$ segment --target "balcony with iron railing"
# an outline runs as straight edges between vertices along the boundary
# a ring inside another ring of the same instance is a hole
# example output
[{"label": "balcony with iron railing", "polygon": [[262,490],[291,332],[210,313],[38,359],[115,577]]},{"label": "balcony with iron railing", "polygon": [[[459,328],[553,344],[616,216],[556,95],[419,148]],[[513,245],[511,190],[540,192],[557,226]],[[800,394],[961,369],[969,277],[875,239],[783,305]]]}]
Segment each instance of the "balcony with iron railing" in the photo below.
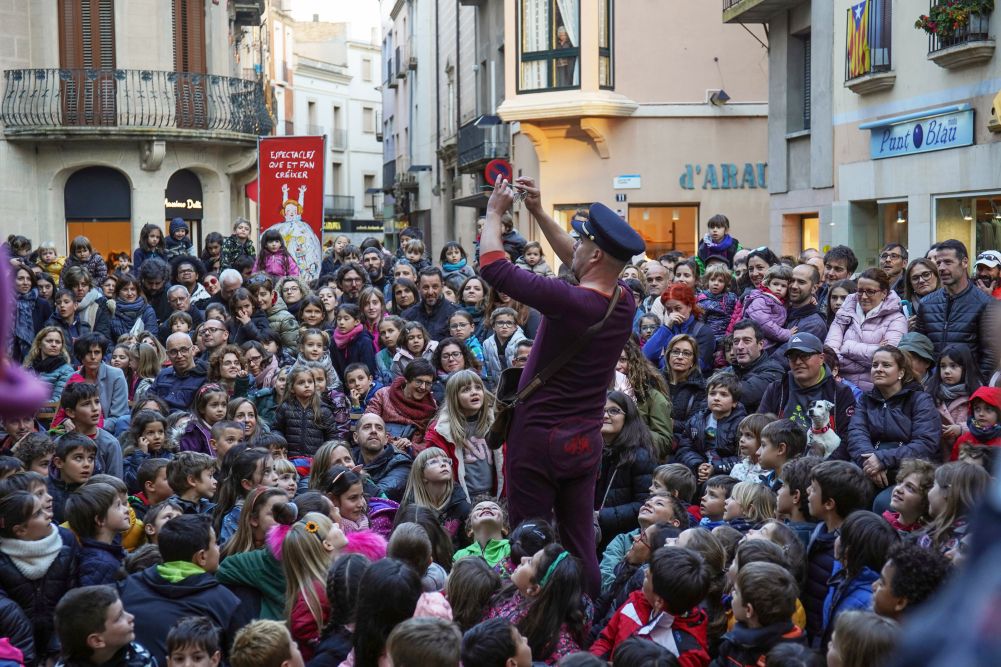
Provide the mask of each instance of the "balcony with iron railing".
[{"label": "balcony with iron railing", "polygon": [[867,3],[857,5],[847,10],[845,61],[845,86],[857,94],[864,95],[892,88],[897,75],[892,71],[892,3],[888,0],[871,0]]},{"label": "balcony with iron railing", "polygon": [[390,57],[386,58],[386,76],[385,85],[389,88],[397,88],[399,84],[398,83],[394,63],[394,59],[391,54]]},{"label": "balcony with iron railing", "polygon": [[809,2],[809,0],[723,0],[723,23],[766,23],[775,15],[801,4]]},{"label": "balcony with iron railing", "polygon": [[78,138],[108,136],[149,139],[166,137],[229,142],[255,143],[258,136],[270,134],[272,126],[259,83],[238,78],[192,73],[143,70],[103,69],[14,69],[4,71],[5,87],[0,113],[7,139]]},{"label": "balcony with iron railing", "polygon": [[474,173],[481,170],[489,161],[499,158],[507,159],[510,155],[509,134],[509,124],[503,124],[480,127],[476,126],[474,120],[460,126],[458,133],[457,158],[457,167],[461,173]]},{"label": "balcony with iron railing", "polygon": [[326,130],[322,125],[314,124],[307,124],[306,128],[308,136],[322,136],[326,134]]},{"label": "balcony with iron railing", "polygon": [[[943,68],[954,69],[985,63],[993,57],[996,42],[990,35],[990,12],[966,12],[965,16],[958,27],[954,28],[943,21],[938,21],[934,31],[929,32],[928,58]],[[947,4],[942,0],[931,0],[929,15],[934,20],[941,5]]]},{"label": "balcony with iron railing", "polygon": [[329,139],[330,146],[333,150],[342,151],[347,149],[347,134],[345,129],[334,129],[327,132]]},{"label": "balcony with iron railing", "polygon": [[354,217],[355,211],[354,196],[338,195],[324,195],[324,217]]}]

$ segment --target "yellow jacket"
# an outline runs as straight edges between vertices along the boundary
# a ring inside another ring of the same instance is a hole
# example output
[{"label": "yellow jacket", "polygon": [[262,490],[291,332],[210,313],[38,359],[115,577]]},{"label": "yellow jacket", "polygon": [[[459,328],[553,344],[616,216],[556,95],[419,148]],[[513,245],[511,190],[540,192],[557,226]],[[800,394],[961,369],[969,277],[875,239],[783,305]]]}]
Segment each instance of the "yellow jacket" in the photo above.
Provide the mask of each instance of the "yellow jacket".
[{"label": "yellow jacket", "polygon": [[63,269],[66,257],[57,257],[53,262],[46,264],[39,259],[37,263],[52,280],[56,287],[59,287],[60,282],[59,280],[60,274]]}]

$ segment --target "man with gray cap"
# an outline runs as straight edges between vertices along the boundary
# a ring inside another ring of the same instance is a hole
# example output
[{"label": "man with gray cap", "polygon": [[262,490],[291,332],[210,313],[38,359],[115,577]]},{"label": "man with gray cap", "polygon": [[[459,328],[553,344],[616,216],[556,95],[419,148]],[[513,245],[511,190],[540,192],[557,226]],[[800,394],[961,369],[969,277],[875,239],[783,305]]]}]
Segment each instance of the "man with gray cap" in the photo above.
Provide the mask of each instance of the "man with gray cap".
[{"label": "man with gray cap", "polygon": [[[643,239],[620,216],[599,202],[591,206],[588,219],[571,223],[579,237],[575,240],[545,212],[538,187],[531,178],[518,178],[514,186],[498,177],[488,204],[486,222],[481,237],[481,275],[495,288],[544,315],[518,387],[522,389],[578,342],[591,326],[604,323],[550,379],[514,408],[505,453],[510,525],[535,516],[556,517],[562,544],[584,563],[586,591],[593,596],[600,590],[593,514],[587,509],[601,504],[595,484],[604,449],[601,431],[606,394],[621,352],[631,332],[636,305],[633,294],[618,277],[626,263],[646,249]],[[560,260],[570,268],[579,285],[543,277],[516,267],[506,253],[502,233],[502,216],[508,212],[515,200],[516,189]]]},{"label": "man with gray cap", "polygon": [[902,337],[897,346],[900,351],[904,352],[910,363],[913,373],[925,389],[932,376],[932,369],[935,364],[935,355],[933,342],[926,336],[916,332],[909,332]]},{"label": "man with gray cap", "polygon": [[782,418],[788,418],[800,424],[807,430],[813,428],[807,411],[815,401],[825,400],[835,404],[831,412],[833,423],[823,428],[833,428],[841,438],[842,444],[830,457],[847,460],[847,432],[856,404],[850,388],[836,381],[831,371],[824,363],[823,343],[814,335],[806,332],[794,334],[791,338],[785,352],[790,368],[782,382],[772,383],[765,391],[758,409],[759,413],[773,413]]}]

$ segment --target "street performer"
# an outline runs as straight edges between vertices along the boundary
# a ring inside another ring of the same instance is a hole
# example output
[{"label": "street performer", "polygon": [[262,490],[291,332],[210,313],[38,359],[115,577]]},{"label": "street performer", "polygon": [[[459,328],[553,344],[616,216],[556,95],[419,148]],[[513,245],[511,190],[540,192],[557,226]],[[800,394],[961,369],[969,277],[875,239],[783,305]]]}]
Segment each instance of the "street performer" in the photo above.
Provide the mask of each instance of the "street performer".
[{"label": "street performer", "polygon": [[[644,241],[621,217],[599,202],[591,206],[588,219],[571,223],[579,238],[567,234],[543,209],[539,190],[531,178],[518,178],[513,185],[499,177],[488,203],[486,221],[481,236],[481,275],[496,289],[541,312],[543,319],[521,378],[521,388],[604,317],[616,286],[620,286],[618,303],[595,336],[544,385],[516,407],[507,440],[506,473],[511,526],[524,519],[555,514],[562,544],[585,563],[586,591],[597,596],[600,584],[593,519],[596,479],[602,455],[602,412],[616,363],[632,328],[636,303],[630,289],[617,278],[628,260],[645,251]],[[580,286],[518,269],[503,250],[501,216],[512,207],[518,188],[524,196],[525,205],[562,262],[569,265]]]}]

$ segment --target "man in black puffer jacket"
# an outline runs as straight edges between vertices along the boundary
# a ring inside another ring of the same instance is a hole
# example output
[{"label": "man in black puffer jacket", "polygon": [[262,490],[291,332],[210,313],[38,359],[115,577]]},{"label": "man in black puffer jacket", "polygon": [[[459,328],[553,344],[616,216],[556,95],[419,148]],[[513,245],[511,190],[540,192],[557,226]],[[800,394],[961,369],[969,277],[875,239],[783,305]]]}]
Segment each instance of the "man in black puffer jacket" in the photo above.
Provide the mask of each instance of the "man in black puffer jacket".
[{"label": "man in black puffer jacket", "polygon": [[745,319],[738,322],[733,328],[733,351],[735,363],[727,369],[738,377],[740,401],[749,413],[755,413],[768,386],[783,379],[785,371],[780,362],[764,354],[764,335],[759,325],[752,320]]},{"label": "man in black puffer jacket", "polygon": [[353,438],[357,446],[351,452],[354,460],[362,462],[364,471],[378,488],[388,498],[396,502],[401,502],[409,477],[413,461],[406,455],[398,451],[391,445],[387,444],[387,436],[384,422],[378,414],[366,413],[359,418]]},{"label": "man in black puffer jacket", "polygon": [[950,239],[937,245],[935,259],[938,269],[942,287],[922,298],[915,330],[927,336],[934,344],[936,355],[940,354],[947,345],[956,343],[968,346],[974,358],[978,360],[982,378],[985,382],[997,368],[993,351],[986,343],[990,338],[988,307],[993,307],[993,299],[969,281],[969,261],[966,247],[961,241]]}]

